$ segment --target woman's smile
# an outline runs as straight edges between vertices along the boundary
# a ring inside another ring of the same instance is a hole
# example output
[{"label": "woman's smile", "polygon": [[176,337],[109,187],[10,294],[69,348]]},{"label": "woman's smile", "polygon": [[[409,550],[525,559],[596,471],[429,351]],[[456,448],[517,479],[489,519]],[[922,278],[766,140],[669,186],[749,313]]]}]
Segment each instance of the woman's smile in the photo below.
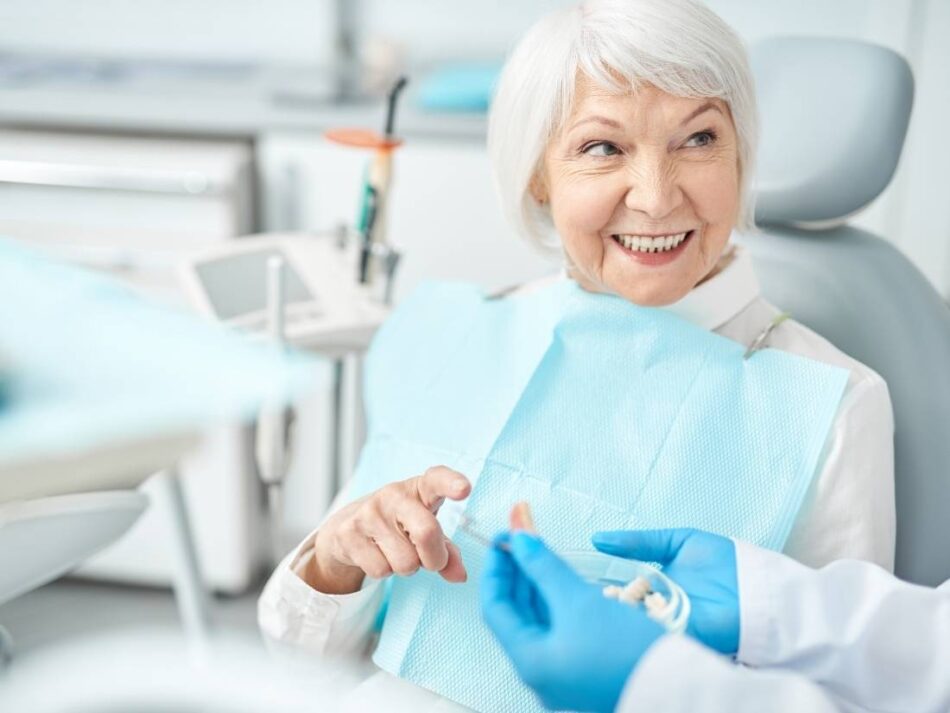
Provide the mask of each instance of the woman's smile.
[{"label": "woman's smile", "polygon": [[645,266],[657,266],[671,263],[683,254],[688,248],[695,230],[688,230],[680,232],[662,233],[650,235],[634,234],[611,234],[610,240],[623,254]]}]

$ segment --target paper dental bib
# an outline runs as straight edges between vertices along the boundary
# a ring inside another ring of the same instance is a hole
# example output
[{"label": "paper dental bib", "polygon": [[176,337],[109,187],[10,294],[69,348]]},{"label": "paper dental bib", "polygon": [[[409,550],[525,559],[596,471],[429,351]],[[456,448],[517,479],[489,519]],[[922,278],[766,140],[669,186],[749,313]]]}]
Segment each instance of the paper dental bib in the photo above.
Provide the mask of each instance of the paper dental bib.
[{"label": "paper dental bib", "polygon": [[[638,307],[618,298],[586,293],[568,280],[532,293],[488,301],[473,287],[431,284],[417,291],[382,329],[367,359],[366,395],[369,435],[353,483],[356,496],[444,463],[474,480],[473,494],[462,507],[489,534],[505,527],[510,506],[519,499],[530,502],[540,532],[554,549],[590,549],[589,536],[598,529],[694,526],[777,549],[783,546],[811,481],[848,377],[846,371],[774,350],[764,350],[743,361],[744,346],[696,327],[662,310]],[[479,711],[541,711],[538,701],[520,681],[480,617],[477,589],[486,550],[462,531],[451,532],[453,503],[446,503],[440,516],[460,550],[470,576],[466,585],[449,584],[428,571],[395,580],[375,660],[381,668]]]}]

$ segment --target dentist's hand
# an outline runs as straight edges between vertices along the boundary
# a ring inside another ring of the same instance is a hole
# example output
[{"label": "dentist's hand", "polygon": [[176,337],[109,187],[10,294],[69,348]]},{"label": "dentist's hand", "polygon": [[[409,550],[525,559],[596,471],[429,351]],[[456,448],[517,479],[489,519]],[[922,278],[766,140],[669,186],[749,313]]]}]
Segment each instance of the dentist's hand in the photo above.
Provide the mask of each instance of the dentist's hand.
[{"label": "dentist's hand", "polygon": [[449,582],[464,582],[467,577],[458,549],[444,534],[436,518],[436,513],[445,499],[460,500],[468,496],[471,489],[470,481],[461,474],[442,465],[427,470],[423,475],[390,484],[342,508],[328,519],[317,532],[312,555],[298,574],[311,586],[324,593],[343,594],[359,590],[365,576],[384,578],[392,574],[411,575],[421,567],[438,573]]},{"label": "dentist's hand", "polygon": [[690,598],[691,610],[687,632],[702,643],[724,654],[735,654],[739,646],[740,614],[736,568],[735,545],[730,539],[699,530],[687,529],[597,532],[591,539],[595,547],[605,553],[626,558],[661,563],[664,572],[684,590]]},{"label": "dentist's hand", "polygon": [[[604,597],[601,587],[584,581],[562,560],[548,550],[540,539],[523,532],[516,532],[510,536],[503,535],[489,552],[480,590],[483,615],[525,683],[533,689],[547,708],[583,711],[613,711],[629,676],[648,647],[665,632],[661,626],[647,617],[644,610]],[[498,548],[500,542],[510,543],[510,553]]]}]

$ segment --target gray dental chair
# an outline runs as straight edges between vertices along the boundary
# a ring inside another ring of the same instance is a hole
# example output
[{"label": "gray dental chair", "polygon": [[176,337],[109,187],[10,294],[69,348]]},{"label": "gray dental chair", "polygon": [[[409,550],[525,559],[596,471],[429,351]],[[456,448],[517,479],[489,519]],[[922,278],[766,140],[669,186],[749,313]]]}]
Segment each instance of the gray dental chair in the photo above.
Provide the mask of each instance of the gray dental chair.
[{"label": "gray dental chair", "polygon": [[890,50],[860,42],[835,39],[778,38],[754,47],[752,57],[759,95],[763,131],[756,185],[757,221],[764,234],[742,238],[753,257],[765,296],[847,353],[875,369],[888,383],[895,414],[895,466],[897,509],[897,575],[913,582],[935,586],[950,576],[950,308],[915,266],[887,241],[846,224],[848,218],[873,201],[889,183],[897,165],[909,121],[913,95],[913,77],[905,60]]}]

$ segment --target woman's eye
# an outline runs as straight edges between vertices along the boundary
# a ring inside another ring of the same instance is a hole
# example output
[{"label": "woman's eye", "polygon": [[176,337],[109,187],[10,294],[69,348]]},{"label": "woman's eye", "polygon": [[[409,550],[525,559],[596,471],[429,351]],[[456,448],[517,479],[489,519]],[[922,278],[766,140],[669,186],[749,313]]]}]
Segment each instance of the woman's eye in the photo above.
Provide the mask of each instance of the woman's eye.
[{"label": "woman's eye", "polygon": [[619,149],[614,145],[608,142],[597,142],[589,144],[582,149],[583,153],[592,156],[612,156],[619,153]]},{"label": "woman's eye", "polygon": [[716,135],[713,131],[702,131],[692,135],[687,141],[685,145],[687,147],[703,147],[712,144],[716,139]]}]

